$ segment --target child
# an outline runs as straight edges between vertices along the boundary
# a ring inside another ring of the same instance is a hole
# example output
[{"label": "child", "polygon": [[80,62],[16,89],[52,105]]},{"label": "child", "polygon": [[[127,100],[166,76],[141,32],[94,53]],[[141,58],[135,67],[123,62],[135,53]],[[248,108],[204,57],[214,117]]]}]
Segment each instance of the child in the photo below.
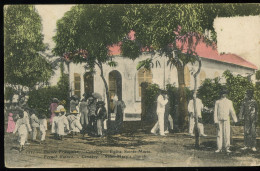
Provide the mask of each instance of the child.
[{"label": "child", "polygon": [[8,120],[8,124],[7,131],[5,132],[10,133],[12,133],[14,131],[15,127],[15,123],[13,117],[13,113],[9,113]]},{"label": "child", "polygon": [[34,141],[36,141],[37,133],[39,129],[40,124],[39,126],[39,120],[37,116],[36,115],[36,111],[34,110],[32,110],[32,114],[30,118],[31,120],[32,134],[32,141],[36,142]]},{"label": "child", "polygon": [[63,108],[61,109],[60,109],[57,119],[55,119],[54,124],[56,128],[56,132],[58,136],[59,139],[62,140],[64,135],[66,135],[65,131],[66,130],[64,129],[69,130],[69,126],[67,118],[65,115],[65,109]]},{"label": "child", "polygon": [[19,140],[20,144],[20,148],[19,151],[22,151],[24,149],[24,145],[27,137],[28,135],[28,129],[30,133],[31,132],[31,128],[29,123],[27,119],[25,118],[24,117],[24,113],[21,111],[19,111],[19,118],[16,123],[15,130],[14,128],[13,134],[14,134],[18,131]]},{"label": "child", "polygon": [[47,128],[47,123],[46,116],[44,115],[40,115],[42,116],[39,116],[40,131],[41,137],[41,142],[45,141],[46,132]]},{"label": "child", "polygon": [[80,117],[77,111],[78,110],[74,110],[74,111],[70,113],[71,114],[67,116],[68,122],[69,120],[70,129],[72,132],[72,137],[74,132],[75,134],[75,135],[81,131],[82,129],[82,125],[80,123]]}]

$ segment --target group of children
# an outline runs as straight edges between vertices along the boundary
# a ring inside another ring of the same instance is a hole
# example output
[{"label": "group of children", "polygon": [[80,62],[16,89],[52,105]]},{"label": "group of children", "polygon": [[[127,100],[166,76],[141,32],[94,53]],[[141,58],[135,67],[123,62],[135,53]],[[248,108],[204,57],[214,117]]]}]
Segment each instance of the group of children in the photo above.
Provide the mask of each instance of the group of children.
[{"label": "group of children", "polygon": [[72,136],[75,134],[79,133],[82,129],[82,127],[80,123],[80,116],[77,110],[75,110],[71,112],[66,114],[66,110],[63,108],[57,108],[57,110],[55,112],[55,116],[53,117],[51,125],[52,125],[51,132],[52,133],[53,133],[55,138],[58,139],[62,140],[64,135],[70,134],[70,132]]},{"label": "group of children", "polygon": [[[59,102],[55,97],[53,101],[58,104],[56,105],[51,104],[50,110],[52,114],[50,119],[51,131],[55,139],[62,140],[65,135],[71,135],[72,137],[78,133],[82,133],[84,137],[85,133],[92,135],[103,137],[104,135],[104,120],[106,117],[106,110],[104,106],[106,104],[102,101],[97,101],[92,97],[88,98],[84,98],[81,103],[75,103],[75,106],[71,105],[72,107],[67,113],[62,103]],[[47,129],[47,120],[45,115],[37,112],[37,111],[26,106],[14,106],[10,111],[8,117],[8,124],[6,132],[15,134],[18,133],[18,140],[20,144],[20,151],[24,149],[24,145],[28,144],[28,135],[31,134],[31,141],[36,143],[38,131],[40,134],[40,144],[44,143]],[[82,102],[82,105],[85,101],[87,105],[85,109],[81,107],[81,111],[79,107]],[[87,122],[81,122],[87,120]],[[87,119],[82,119],[86,117]],[[72,99],[75,100],[76,98]]]},{"label": "group of children", "polygon": [[[21,107],[14,107],[11,113],[9,111],[8,120],[7,132],[15,134],[18,133],[18,139],[20,146],[20,147],[19,151],[23,150],[26,143],[29,144],[28,141],[28,134],[31,133],[32,137],[32,141],[36,141],[38,130],[40,133],[40,139],[41,143],[45,141],[45,137],[47,128],[47,123],[46,116],[44,115],[40,115],[34,110],[27,108],[22,109]],[[28,115],[31,114],[30,116]]]}]

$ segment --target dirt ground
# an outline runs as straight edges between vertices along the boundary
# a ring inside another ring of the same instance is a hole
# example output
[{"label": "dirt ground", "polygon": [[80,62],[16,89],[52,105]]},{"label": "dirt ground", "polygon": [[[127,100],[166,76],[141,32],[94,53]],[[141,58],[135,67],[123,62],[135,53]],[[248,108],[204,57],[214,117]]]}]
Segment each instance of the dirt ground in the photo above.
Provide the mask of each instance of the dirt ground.
[{"label": "dirt ground", "polygon": [[258,152],[244,151],[240,150],[243,146],[243,137],[239,136],[233,136],[233,141],[231,147],[232,153],[215,153],[216,147],[216,137],[211,125],[205,125],[205,133],[209,135],[200,139],[201,144],[199,149],[194,149],[194,138],[182,133],[171,133],[164,137],[146,133],[149,132],[137,128],[135,124],[128,123],[128,128],[121,136],[110,136],[101,138],[77,135],[73,138],[68,136],[63,140],[58,140],[54,139],[49,130],[47,131],[46,142],[42,144],[31,142],[23,151],[19,152],[18,147],[17,136],[5,133],[5,165],[12,168],[21,167],[45,167],[49,168],[88,167],[177,167],[182,166],[184,167],[191,166],[251,166],[260,165],[260,144],[258,138],[257,145]]}]

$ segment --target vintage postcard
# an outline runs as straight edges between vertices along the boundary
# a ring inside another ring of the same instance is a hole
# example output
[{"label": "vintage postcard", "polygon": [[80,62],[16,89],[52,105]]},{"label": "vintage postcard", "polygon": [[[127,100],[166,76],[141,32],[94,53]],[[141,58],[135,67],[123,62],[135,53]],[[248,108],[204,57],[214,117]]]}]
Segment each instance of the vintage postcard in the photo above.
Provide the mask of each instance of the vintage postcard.
[{"label": "vintage postcard", "polygon": [[260,4],[134,4],[28,5],[4,5],[4,12],[4,121],[4,152],[5,168],[87,168],[122,167],[173,167],[260,166],[260,8]]}]

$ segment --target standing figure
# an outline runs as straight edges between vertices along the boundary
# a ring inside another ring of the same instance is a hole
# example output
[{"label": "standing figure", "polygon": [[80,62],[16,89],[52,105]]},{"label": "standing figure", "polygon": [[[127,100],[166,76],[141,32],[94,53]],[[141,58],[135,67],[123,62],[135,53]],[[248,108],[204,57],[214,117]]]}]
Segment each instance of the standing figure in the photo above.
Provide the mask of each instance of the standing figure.
[{"label": "standing figure", "polygon": [[39,123],[40,127],[39,125],[40,129],[41,139],[40,138],[41,142],[45,141],[46,132],[47,128],[47,123],[46,116],[43,114],[39,116]]},{"label": "standing figure", "polygon": [[244,150],[245,150],[249,148],[253,151],[256,151],[256,131],[257,119],[258,109],[257,102],[253,99],[254,91],[252,90],[247,90],[245,99],[241,106],[239,117],[240,119],[244,119],[244,145],[246,146],[241,149]]},{"label": "standing figure", "polygon": [[70,131],[72,131],[72,137],[74,132],[75,135],[78,133],[82,130],[82,127],[80,123],[80,117],[77,115],[79,114],[77,110],[75,110],[71,112],[70,115],[67,116],[68,122],[69,120]]},{"label": "standing figure", "polygon": [[89,111],[88,106],[87,97],[84,97],[81,102],[79,106],[79,110],[81,114],[80,121],[80,122],[82,126],[82,133],[83,137],[87,132],[87,128],[89,123],[88,115]]},{"label": "standing figure", "polygon": [[[193,131],[194,133],[195,119],[195,115],[194,102],[193,98],[189,101],[188,105],[189,121],[189,135],[194,136],[194,135]],[[198,125],[199,135],[202,136],[207,136],[204,133],[204,127],[202,121],[202,117],[201,113],[204,107],[202,102],[201,99],[200,99],[196,97],[196,105],[198,117]],[[193,90],[192,95],[193,93],[193,97],[195,96],[195,92]]]},{"label": "standing figure", "polygon": [[165,106],[164,121],[164,132],[165,134],[169,133],[169,129],[172,128],[170,126],[170,122],[169,118],[171,117],[170,112],[170,105],[168,102]]},{"label": "standing figure", "polygon": [[52,120],[52,122],[51,133],[54,134],[54,138],[57,139],[58,139],[57,129],[57,125],[58,119],[59,111],[56,110],[54,111],[55,115]]},{"label": "standing figure", "polygon": [[230,146],[230,114],[235,123],[236,121],[237,123],[237,118],[234,110],[232,101],[231,101],[226,97],[228,92],[226,91],[228,90],[222,90],[221,95],[221,99],[216,101],[215,105],[214,114],[214,123],[216,124],[217,128],[217,145],[218,149],[214,152],[219,153],[222,149],[222,148],[228,152],[228,153],[232,151],[229,150]]},{"label": "standing figure", "polygon": [[[19,112],[23,112],[23,116],[27,122],[28,122],[30,127],[29,128],[27,127],[28,128],[27,132],[32,132],[28,130],[31,130],[30,121],[29,113],[30,109],[28,106],[24,106],[23,110],[22,108],[18,106],[17,108],[16,106],[16,110]],[[25,144],[29,145],[27,144],[29,144],[28,141],[28,134],[25,135],[27,135],[25,139]]]},{"label": "standing figure", "polygon": [[27,119],[25,118],[24,117],[24,113],[21,111],[19,111],[19,118],[16,123],[15,129],[14,129],[13,133],[14,135],[17,131],[18,132],[20,147],[19,151],[23,150],[24,148],[25,142],[28,135],[28,131],[31,132],[31,128],[29,123]]},{"label": "standing figure", "polygon": [[53,119],[54,116],[55,118],[55,112],[53,111],[57,110],[58,105],[59,101],[57,98],[53,98],[52,103],[50,105],[50,110],[51,114],[50,121],[50,125],[52,125]]},{"label": "standing figure", "polygon": [[70,105],[70,112],[71,112],[78,109],[77,108],[77,107],[79,103],[78,98],[78,96],[77,95],[73,95],[71,98]]},{"label": "standing figure", "polygon": [[151,131],[151,133],[156,134],[157,130],[158,132],[158,129],[161,136],[166,136],[164,132],[164,120],[165,106],[168,102],[168,98],[167,94],[165,90],[161,90],[160,93],[160,94],[157,99],[157,109],[156,113],[157,111],[158,120],[154,126]]},{"label": "standing figure", "polygon": [[88,106],[89,114],[88,112],[89,120],[89,129],[88,127],[89,132],[91,135],[95,135],[97,134],[96,129],[96,112],[95,114],[96,110],[96,99],[92,97],[91,96],[88,100]]},{"label": "standing figure", "polygon": [[10,133],[12,133],[14,131],[15,127],[15,123],[13,117],[13,113],[10,112],[8,116],[8,122],[7,131],[5,132]]},{"label": "standing figure", "polygon": [[97,102],[96,119],[97,117],[97,135],[101,137],[105,136],[104,135],[103,131],[104,129],[104,123],[103,125],[104,119],[105,119],[107,115],[105,105],[106,104],[102,101],[98,101],[100,102]]},{"label": "standing figure", "polygon": [[32,134],[32,141],[36,141],[37,133],[39,129],[40,125],[38,117],[37,118],[35,110],[32,110],[32,114],[30,118],[31,120]]},{"label": "standing figure", "polygon": [[116,97],[115,95],[116,98],[114,98],[114,112],[116,116],[115,117],[115,133],[117,134],[121,134],[122,130],[123,121],[124,111],[126,107],[125,103],[124,102],[122,99],[122,98],[119,97],[117,101],[117,95]]},{"label": "standing figure", "polygon": [[64,135],[68,135],[65,132],[65,128],[68,132],[69,130],[69,124],[66,116],[65,115],[65,110],[64,108],[59,111],[57,111],[58,115],[56,119],[55,117],[53,124],[54,124],[53,127],[54,125],[54,130],[56,133],[58,139],[62,140]]}]

